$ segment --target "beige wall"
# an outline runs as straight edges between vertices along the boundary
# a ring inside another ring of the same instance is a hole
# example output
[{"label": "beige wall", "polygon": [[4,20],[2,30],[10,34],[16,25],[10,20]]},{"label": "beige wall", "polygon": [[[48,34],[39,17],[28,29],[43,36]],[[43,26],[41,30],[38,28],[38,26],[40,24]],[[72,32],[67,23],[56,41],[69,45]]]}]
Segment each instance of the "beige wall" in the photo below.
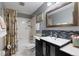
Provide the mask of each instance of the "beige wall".
[{"label": "beige wall", "polygon": [[31,27],[30,36],[30,40],[33,39],[33,36],[36,35],[36,16],[34,16],[33,18],[32,16],[31,23]]}]

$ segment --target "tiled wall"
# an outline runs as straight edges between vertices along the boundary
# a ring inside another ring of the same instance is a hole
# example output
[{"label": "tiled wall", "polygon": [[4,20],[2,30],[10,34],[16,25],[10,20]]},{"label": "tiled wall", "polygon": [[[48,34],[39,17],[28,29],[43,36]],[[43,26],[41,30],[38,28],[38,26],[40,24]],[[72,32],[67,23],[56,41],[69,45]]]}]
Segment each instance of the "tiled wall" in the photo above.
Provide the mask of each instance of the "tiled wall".
[{"label": "tiled wall", "polygon": [[75,35],[79,35],[79,31],[71,31],[59,30],[42,30],[42,36],[47,36],[51,35],[52,32],[52,36],[56,37],[55,36],[55,34],[56,34],[58,38],[71,39],[71,37],[70,36],[74,34]]},{"label": "tiled wall", "polygon": [[30,27],[29,27],[27,22],[29,21],[27,20],[31,20],[27,18],[17,17],[17,39],[15,40],[18,40],[18,44],[17,42],[18,46],[18,50],[20,48],[21,51],[21,48],[24,48],[28,45],[29,41],[29,37]]}]

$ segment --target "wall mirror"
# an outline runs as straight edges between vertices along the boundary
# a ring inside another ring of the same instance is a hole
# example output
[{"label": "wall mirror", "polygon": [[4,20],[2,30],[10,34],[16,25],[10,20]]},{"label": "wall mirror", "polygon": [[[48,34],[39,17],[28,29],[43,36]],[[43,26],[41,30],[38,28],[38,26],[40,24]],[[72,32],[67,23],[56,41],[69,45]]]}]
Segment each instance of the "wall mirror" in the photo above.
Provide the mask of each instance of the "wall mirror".
[{"label": "wall mirror", "polygon": [[77,7],[77,3],[68,3],[64,4],[59,7],[57,7],[57,8],[46,13],[46,25],[47,27],[51,27],[64,26],[72,26],[77,25],[77,16],[78,12],[76,11],[78,11]]}]

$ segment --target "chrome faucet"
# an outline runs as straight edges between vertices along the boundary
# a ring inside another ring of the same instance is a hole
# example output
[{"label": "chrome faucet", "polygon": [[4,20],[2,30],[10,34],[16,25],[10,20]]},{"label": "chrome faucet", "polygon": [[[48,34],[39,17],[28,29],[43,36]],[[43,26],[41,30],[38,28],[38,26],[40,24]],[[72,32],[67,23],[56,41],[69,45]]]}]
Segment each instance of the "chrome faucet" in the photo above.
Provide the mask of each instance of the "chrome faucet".
[{"label": "chrome faucet", "polygon": [[[57,33],[54,34],[55,40],[57,39]],[[52,38],[53,33],[51,32],[49,36]]]},{"label": "chrome faucet", "polygon": [[52,37],[52,33],[53,34],[51,31],[49,36]]},{"label": "chrome faucet", "polygon": [[57,38],[57,33],[55,33],[54,35],[55,37],[55,41]]}]

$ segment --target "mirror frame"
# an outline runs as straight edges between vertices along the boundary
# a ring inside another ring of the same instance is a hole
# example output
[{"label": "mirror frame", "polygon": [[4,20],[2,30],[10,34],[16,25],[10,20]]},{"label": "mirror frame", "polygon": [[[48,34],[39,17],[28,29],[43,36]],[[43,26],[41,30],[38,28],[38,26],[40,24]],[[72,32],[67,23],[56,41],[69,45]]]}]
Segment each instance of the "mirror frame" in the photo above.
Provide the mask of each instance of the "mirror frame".
[{"label": "mirror frame", "polygon": [[71,3],[71,2],[67,3],[66,3],[62,5],[61,6],[49,11],[46,13],[46,27],[58,27],[71,26],[77,26],[78,24],[78,18],[79,20],[78,15],[78,2],[74,2],[74,6],[73,17],[73,24],[68,24],[56,25],[48,25],[48,23],[47,14],[59,9]]}]

